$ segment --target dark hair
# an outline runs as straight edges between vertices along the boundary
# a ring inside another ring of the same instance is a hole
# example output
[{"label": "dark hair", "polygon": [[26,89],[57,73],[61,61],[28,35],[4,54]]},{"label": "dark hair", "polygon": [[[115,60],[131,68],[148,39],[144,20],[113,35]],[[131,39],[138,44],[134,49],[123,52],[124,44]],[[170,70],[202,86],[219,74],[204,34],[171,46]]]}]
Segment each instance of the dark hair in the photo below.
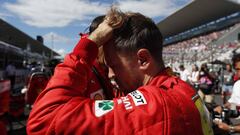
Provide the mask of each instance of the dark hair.
[{"label": "dark hair", "polygon": [[192,65],[194,66],[196,71],[200,70],[199,69],[199,68],[196,64]]},{"label": "dark hair", "polygon": [[184,65],[180,65],[179,67],[180,69],[184,69]]},{"label": "dark hair", "polygon": [[113,41],[115,45],[116,51],[121,52],[135,52],[143,48],[148,49],[151,54],[154,58],[156,60],[161,62],[162,64],[162,37],[161,33],[158,28],[153,21],[149,18],[139,13],[125,13],[125,19],[123,25],[119,28],[114,30],[114,34]]},{"label": "dark hair", "polygon": [[93,21],[92,21],[90,26],[89,29],[89,34],[90,34],[97,28],[100,23],[102,23],[105,17],[105,15],[100,15],[102,16],[99,16],[93,19]]},{"label": "dark hair", "polygon": [[240,53],[238,54],[234,54],[233,58],[232,56],[232,62],[235,69],[235,64],[240,61]]},{"label": "dark hair", "polygon": [[208,72],[208,68],[207,63],[203,63],[200,68],[200,71],[207,72]]},{"label": "dark hair", "polygon": [[232,72],[232,64],[230,63],[226,63],[225,67],[226,65],[226,69],[228,65],[230,68],[230,72]]}]

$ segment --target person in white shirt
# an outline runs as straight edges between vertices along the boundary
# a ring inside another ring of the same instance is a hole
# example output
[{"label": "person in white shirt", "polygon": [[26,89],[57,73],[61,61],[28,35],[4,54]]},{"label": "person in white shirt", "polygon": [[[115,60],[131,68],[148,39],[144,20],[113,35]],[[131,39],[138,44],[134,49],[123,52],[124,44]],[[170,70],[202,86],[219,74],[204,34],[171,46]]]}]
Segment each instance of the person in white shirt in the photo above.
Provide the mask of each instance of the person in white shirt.
[{"label": "person in white shirt", "polygon": [[199,84],[199,71],[198,66],[194,64],[192,67],[192,71],[190,76],[189,79],[190,83],[194,86],[198,84]]},{"label": "person in white shirt", "polygon": [[180,78],[184,81],[188,82],[189,81],[190,73],[187,69],[184,69],[186,68],[182,65],[180,65],[179,68]]},{"label": "person in white shirt", "polygon": [[234,83],[233,87],[233,91],[231,96],[229,100],[228,101],[229,103],[234,104],[238,106],[240,106],[240,80],[238,80]]},{"label": "person in white shirt", "polygon": [[[240,79],[236,81],[233,86],[232,94],[230,98],[227,103],[226,102],[223,106],[226,108],[232,109],[233,106],[236,106],[238,111],[240,111],[240,83]],[[219,128],[225,131],[228,131],[232,133],[232,132],[236,132],[240,133],[240,123],[236,125],[229,125],[226,123],[219,121],[214,121],[214,123],[218,125]],[[238,54],[234,56],[232,60],[233,61],[233,65],[235,69],[236,73],[239,79],[240,77],[240,54]],[[223,107],[219,106],[215,108],[214,111],[220,113],[222,112],[222,108]]]}]

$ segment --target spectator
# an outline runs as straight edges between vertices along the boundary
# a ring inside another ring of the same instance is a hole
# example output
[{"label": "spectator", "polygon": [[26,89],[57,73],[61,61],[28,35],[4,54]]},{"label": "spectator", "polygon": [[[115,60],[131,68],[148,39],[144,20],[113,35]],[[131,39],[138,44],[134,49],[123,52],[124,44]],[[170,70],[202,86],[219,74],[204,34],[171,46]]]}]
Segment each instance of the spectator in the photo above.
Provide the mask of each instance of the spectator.
[{"label": "spectator", "polygon": [[194,64],[192,67],[192,70],[191,75],[189,79],[190,83],[194,86],[197,87],[195,86],[199,84],[199,71],[198,66]]},{"label": "spectator", "polygon": [[222,93],[223,103],[226,103],[227,97],[229,97],[231,95],[234,82],[234,71],[233,73],[231,64],[226,64],[226,70],[223,71],[223,82]]},{"label": "spectator", "polygon": [[180,77],[183,81],[188,82],[189,82],[190,74],[190,72],[186,69],[185,68],[183,65],[180,65],[179,68]]},{"label": "spectator", "polygon": [[15,79],[16,75],[16,68],[12,62],[11,62],[7,65],[6,69],[6,73],[7,79],[9,79],[11,83],[11,91],[14,92]]},{"label": "spectator", "polygon": [[[239,93],[240,89],[240,80],[237,80],[234,84],[232,93],[231,97],[228,101],[229,103],[234,104],[238,106],[239,109],[240,107],[240,91]],[[240,54],[238,54],[232,57],[234,58],[232,59],[235,71],[236,71],[236,75],[239,76],[240,76]]]},{"label": "spectator", "polygon": [[213,92],[212,90],[214,78],[212,76],[209,72],[208,69],[207,64],[203,63],[205,64],[202,64],[200,69],[199,76],[199,88],[200,90],[198,92],[201,97],[204,101],[208,103],[212,103],[213,101],[213,96],[212,92]]},{"label": "spectator", "polygon": [[[29,118],[27,128],[28,134],[146,134],[191,135],[213,134],[202,103],[195,91],[186,83],[178,78],[168,74],[162,60],[162,37],[160,31],[152,20],[138,13],[123,13],[113,8],[107,15],[105,19],[89,37],[82,38],[71,54],[67,55],[63,63],[57,66],[56,71],[45,90],[39,96],[34,106]],[[89,90],[87,86],[92,65],[97,56],[98,47],[103,46],[104,53],[106,60],[106,64],[110,66],[120,87],[129,95],[111,100],[91,100],[84,95],[84,92]],[[193,130],[187,130],[185,129],[195,129]]]},{"label": "spectator", "polygon": [[[237,106],[238,111],[240,111],[239,109],[240,107],[240,80],[238,80],[234,83],[233,88],[232,94],[231,96],[227,103],[224,104],[224,107],[230,109],[232,109],[232,106]],[[217,124],[219,128],[225,131],[227,131],[231,133],[236,132],[240,133],[240,124],[234,125],[229,125],[226,123],[219,121],[214,121],[216,125]],[[233,60],[232,58],[234,68],[236,71],[236,73],[239,77],[240,75],[240,54],[235,54],[237,55],[233,56]],[[215,108],[214,111],[220,113],[222,112],[222,108],[223,107],[219,106]]]}]

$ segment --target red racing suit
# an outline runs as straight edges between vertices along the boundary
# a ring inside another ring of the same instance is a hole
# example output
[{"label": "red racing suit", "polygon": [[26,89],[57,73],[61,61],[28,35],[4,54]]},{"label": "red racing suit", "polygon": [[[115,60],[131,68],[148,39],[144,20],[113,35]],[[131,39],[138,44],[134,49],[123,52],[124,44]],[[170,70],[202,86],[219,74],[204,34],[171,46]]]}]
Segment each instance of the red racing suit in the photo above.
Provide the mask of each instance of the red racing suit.
[{"label": "red racing suit", "polygon": [[84,96],[86,97],[90,97],[91,99],[98,100],[109,99],[113,99],[114,95],[113,87],[112,86],[110,81],[107,77],[107,73],[106,72],[97,61],[96,59],[93,64],[92,69],[90,73],[90,81],[87,82],[87,91],[85,91]]},{"label": "red racing suit", "polygon": [[[87,87],[88,90],[84,92],[84,97],[89,97],[92,99],[96,100],[109,99],[113,99],[113,98],[115,95],[115,91],[116,91],[111,84],[110,80],[108,78],[108,74],[102,65],[95,59],[92,65],[89,66],[91,66],[91,70],[89,73],[89,78],[88,82]],[[74,49],[74,51],[77,55],[79,51],[78,48],[82,45],[80,41]],[[88,34],[86,34],[80,33],[81,39],[83,38],[84,39],[88,37]]]},{"label": "red racing suit", "polygon": [[90,77],[91,69],[91,65],[96,57],[98,52],[96,44],[87,38],[83,38],[71,54],[67,55],[63,63],[58,65],[53,76],[47,86],[45,90],[41,92],[35,103],[28,120],[27,127],[27,132],[29,135],[58,134],[67,134],[71,135],[92,134],[96,135],[107,134],[125,135],[140,134],[150,135],[150,134],[173,135],[192,135],[213,134],[212,130],[208,122],[208,116],[204,107],[199,97],[193,89],[189,85],[177,78],[170,75],[165,71],[162,72],[151,81],[148,85],[140,87],[136,90],[123,97],[115,98],[112,100],[92,100],[84,95],[88,89],[88,84]]}]

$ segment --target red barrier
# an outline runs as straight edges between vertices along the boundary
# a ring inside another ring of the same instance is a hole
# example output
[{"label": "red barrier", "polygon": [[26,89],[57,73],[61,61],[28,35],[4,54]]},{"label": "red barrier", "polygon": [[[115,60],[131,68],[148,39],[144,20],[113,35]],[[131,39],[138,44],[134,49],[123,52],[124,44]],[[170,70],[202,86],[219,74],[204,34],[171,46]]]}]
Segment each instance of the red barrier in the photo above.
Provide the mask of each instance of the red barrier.
[{"label": "red barrier", "polygon": [[10,108],[9,112],[11,115],[12,116],[16,117],[16,118],[24,114],[25,101],[24,97],[26,96],[23,94],[14,94],[16,95],[11,95],[10,98]]},{"label": "red barrier", "polygon": [[10,80],[4,80],[0,81],[0,115],[5,113],[9,111],[10,95],[10,86],[11,88],[10,84]]},{"label": "red barrier", "polygon": [[7,135],[6,122],[6,120],[4,116],[3,115],[8,112],[9,112],[10,96],[10,80],[1,80],[0,83],[0,131],[1,135]]},{"label": "red barrier", "polygon": [[4,122],[0,120],[0,131],[1,135],[7,135],[7,130]]}]

